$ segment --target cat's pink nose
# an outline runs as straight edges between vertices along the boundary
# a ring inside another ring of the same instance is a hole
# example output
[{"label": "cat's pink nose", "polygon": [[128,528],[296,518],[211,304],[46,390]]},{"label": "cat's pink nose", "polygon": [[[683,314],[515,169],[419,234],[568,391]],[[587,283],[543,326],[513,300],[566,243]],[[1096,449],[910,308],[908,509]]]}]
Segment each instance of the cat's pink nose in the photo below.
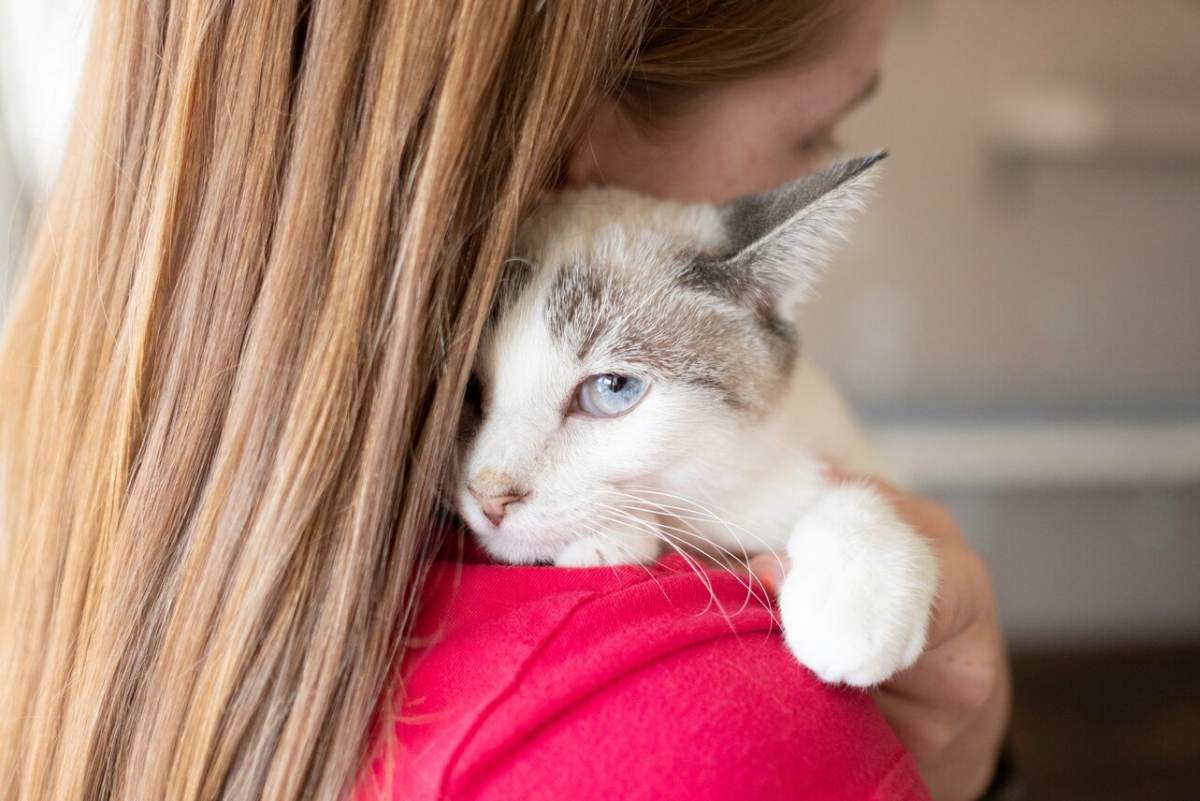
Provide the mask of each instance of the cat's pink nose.
[{"label": "cat's pink nose", "polygon": [[485,516],[495,526],[499,526],[505,515],[508,506],[524,499],[528,493],[515,493],[510,489],[508,494],[491,496],[481,493],[469,485],[467,489],[478,503]]}]

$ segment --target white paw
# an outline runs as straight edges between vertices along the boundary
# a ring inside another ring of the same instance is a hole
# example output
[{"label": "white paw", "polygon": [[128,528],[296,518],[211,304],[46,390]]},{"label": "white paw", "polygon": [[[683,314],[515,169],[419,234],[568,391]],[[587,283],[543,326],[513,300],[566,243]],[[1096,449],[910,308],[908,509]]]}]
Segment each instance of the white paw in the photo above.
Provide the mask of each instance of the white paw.
[{"label": "white paw", "polygon": [[585,536],[567,546],[554,558],[554,564],[559,567],[591,567],[611,565],[634,564],[654,562],[659,553],[659,541],[647,533],[639,531],[615,531],[601,536]]},{"label": "white paw", "polygon": [[778,602],[786,643],[799,660],[826,682],[865,687],[880,683],[912,664],[922,651],[937,582],[937,563],[929,542],[897,518],[885,501],[867,486],[842,485],[820,498],[795,526],[787,547],[792,566],[780,589]]}]

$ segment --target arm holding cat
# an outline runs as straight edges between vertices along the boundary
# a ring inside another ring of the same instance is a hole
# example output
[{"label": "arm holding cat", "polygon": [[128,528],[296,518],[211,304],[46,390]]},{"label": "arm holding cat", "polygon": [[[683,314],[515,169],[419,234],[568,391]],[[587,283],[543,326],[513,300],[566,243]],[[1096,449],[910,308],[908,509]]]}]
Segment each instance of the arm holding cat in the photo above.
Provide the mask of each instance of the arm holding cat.
[{"label": "arm holding cat", "polygon": [[978,798],[991,777],[1008,723],[1012,694],[1009,662],[985,563],[968,545],[948,512],[930,500],[881,485],[899,514],[934,543],[943,575],[926,650],[914,666],[876,691],[879,704],[899,736],[917,758],[923,774],[937,801],[968,801]]},{"label": "arm holding cat", "polygon": [[[875,691],[876,700],[902,742],[913,753],[936,801],[973,801],[979,798],[992,774],[1008,723],[1012,694],[1010,668],[987,569],[981,558],[969,547],[960,530],[945,509],[927,498],[903,491],[877,478],[853,477],[839,469],[831,468],[828,475],[833,482],[867,482],[888,500],[900,518],[932,542],[939,563],[940,585],[925,651],[911,668],[901,673]],[[763,555],[755,560],[756,571],[765,582],[777,586],[781,581],[779,561]]]}]

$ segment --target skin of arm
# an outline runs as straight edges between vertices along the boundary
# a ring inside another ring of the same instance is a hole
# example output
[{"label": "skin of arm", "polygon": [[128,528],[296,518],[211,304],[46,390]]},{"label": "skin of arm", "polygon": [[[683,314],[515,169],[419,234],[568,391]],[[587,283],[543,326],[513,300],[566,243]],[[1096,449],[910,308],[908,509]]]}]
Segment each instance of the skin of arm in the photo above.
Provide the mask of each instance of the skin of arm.
[{"label": "skin of arm", "polygon": [[900,738],[916,756],[923,774],[937,801],[965,801],[978,798],[989,783],[1008,723],[1012,691],[1009,661],[987,569],[981,558],[968,546],[954,521],[942,507],[922,497],[892,490],[892,502],[904,519],[934,542],[943,576],[938,606],[931,626],[929,646],[914,666],[878,690],[878,703]]},{"label": "skin of arm", "polygon": [[[840,481],[868,482],[880,490],[907,523],[932,541],[939,558],[941,580],[926,649],[914,665],[874,691],[877,702],[900,739],[913,754],[936,801],[971,801],[979,798],[990,781],[1007,727],[1012,696],[1009,660],[985,563],[969,546],[949,512],[926,497],[904,491],[878,479],[850,474],[830,467],[830,478]],[[751,565],[767,586],[777,586],[782,578],[779,561],[774,557],[757,557]]]}]

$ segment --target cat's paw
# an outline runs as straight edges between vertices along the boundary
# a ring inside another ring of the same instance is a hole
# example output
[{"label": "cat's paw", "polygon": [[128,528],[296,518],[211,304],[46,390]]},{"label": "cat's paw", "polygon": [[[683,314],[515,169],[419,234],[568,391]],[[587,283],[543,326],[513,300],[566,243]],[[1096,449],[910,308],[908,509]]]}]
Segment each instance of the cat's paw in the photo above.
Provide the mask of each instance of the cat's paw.
[{"label": "cat's paw", "polygon": [[937,561],[929,543],[897,517],[885,500],[868,486],[842,485],[821,498],[795,526],[787,547],[792,567],[781,585],[778,603],[786,643],[800,661],[825,681],[863,687],[877,685],[912,664],[922,651],[937,583]]},{"label": "cat's paw", "polygon": [[586,536],[566,546],[554,559],[554,564],[559,567],[592,567],[612,565],[651,563],[658,557],[660,550],[658,539],[639,531],[623,531],[604,534],[605,536]]}]

